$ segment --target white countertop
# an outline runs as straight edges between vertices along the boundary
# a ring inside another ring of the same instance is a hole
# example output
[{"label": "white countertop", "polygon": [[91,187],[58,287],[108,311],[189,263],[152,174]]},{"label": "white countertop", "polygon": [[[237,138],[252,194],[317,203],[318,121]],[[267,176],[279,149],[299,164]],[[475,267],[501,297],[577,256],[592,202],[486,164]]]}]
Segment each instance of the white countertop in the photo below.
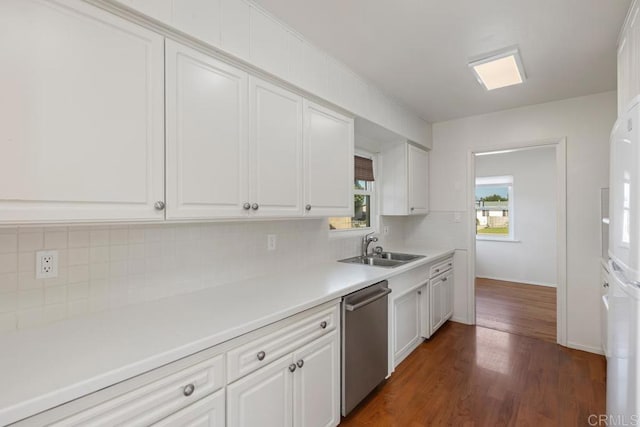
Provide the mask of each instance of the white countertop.
[{"label": "white countertop", "polygon": [[0,389],[0,425],[11,423],[174,361],[318,305],[332,300],[394,275],[450,254],[450,250],[409,251],[426,257],[393,269],[332,262],[317,265],[301,270],[266,276],[163,299],[124,307],[0,336],[0,378],[3,385]]}]

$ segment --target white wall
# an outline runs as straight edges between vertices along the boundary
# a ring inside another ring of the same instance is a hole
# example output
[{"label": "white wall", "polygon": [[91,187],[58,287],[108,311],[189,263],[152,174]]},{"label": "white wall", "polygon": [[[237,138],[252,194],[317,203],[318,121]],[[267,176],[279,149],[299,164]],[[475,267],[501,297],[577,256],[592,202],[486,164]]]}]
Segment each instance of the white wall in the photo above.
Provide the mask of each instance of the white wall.
[{"label": "white wall", "polygon": [[533,149],[475,157],[476,177],[497,176],[513,176],[513,210],[510,214],[514,231],[514,241],[476,240],[476,277],[490,278],[522,283],[557,286],[556,189],[556,167],[555,148],[551,147]]},{"label": "white wall", "polygon": [[[405,236],[408,243],[435,246],[453,245],[457,250],[457,257],[469,267],[468,251],[475,239],[471,237],[471,224],[467,221],[470,197],[467,193],[469,151],[493,150],[498,147],[522,147],[536,141],[567,137],[567,300],[568,304],[567,323],[567,337],[569,346],[600,352],[599,295],[599,259],[600,255],[599,222],[599,188],[608,186],[608,141],[610,131],[616,118],[616,93],[612,91],[603,93],[476,116],[435,124],[433,128],[434,146],[431,155],[431,175],[430,198],[432,213],[423,218],[408,218],[405,224]],[[467,277],[463,271],[456,271],[456,283],[454,291],[454,319],[471,323]],[[461,214],[462,222],[456,222],[455,212]],[[455,265],[462,270],[465,265]]]},{"label": "white wall", "polygon": [[[330,238],[327,220],[308,220],[224,223],[144,225],[98,225],[92,226],[0,228],[0,333],[23,329],[89,313],[221,285],[267,274],[274,274],[287,269],[300,269],[313,264],[345,258],[359,254],[361,237]],[[51,279],[35,280],[35,252],[45,248],[59,251],[59,277]],[[267,234],[276,234],[277,250],[267,251]]]}]

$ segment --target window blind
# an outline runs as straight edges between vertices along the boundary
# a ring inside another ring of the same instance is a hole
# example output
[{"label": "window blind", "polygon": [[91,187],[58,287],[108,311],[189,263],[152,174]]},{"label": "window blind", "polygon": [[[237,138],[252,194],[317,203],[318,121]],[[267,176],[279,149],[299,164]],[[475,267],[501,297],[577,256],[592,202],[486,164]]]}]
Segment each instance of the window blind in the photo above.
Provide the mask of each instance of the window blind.
[{"label": "window blind", "polygon": [[358,156],[354,156],[355,166],[355,180],[374,181],[373,164],[372,158],[370,159]]}]

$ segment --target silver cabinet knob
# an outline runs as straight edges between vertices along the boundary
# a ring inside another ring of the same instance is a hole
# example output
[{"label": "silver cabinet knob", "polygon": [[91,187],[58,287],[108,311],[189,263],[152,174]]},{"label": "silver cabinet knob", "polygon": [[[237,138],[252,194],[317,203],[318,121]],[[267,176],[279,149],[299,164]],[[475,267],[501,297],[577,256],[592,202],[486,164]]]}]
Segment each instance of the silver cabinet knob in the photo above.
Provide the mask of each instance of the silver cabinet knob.
[{"label": "silver cabinet knob", "polygon": [[161,201],[157,201],[156,203],[155,201],[154,208],[157,210],[163,210],[165,207],[165,202]]},{"label": "silver cabinet knob", "polygon": [[440,271],[440,269],[435,269],[435,273],[439,273]]},{"label": "silver cabinet knob", "polygon": [[260,351],[257,355],[257,359],[260,361],[264,360],[264,359],[266,355],[266,353],[264,351]]},{"label": "silver cabinet knob", "polygon": [[251,206],[251,210],[252,209],[256,211],[259,209],[259,205],[257,203],[253,203]]},{"label": "silver cabinet knob", "polygon": [[326,321],[322,321],[320,324],[320,326],[323,330],[324,329],[327,327],[327,323]]},{"label": "silver cabinet knob", "polygon": [[247,202],[243,204],[243,209],[245,210],[249,210],[251,208],[251,204]]},{"label": "silver cabinet knob", "polygon": [[193,384],[188,384],[183,388],[183,392],[184,396],[190,396],[194,393],[195,389],[195,385]]},{"label": "silver cabinet knob", "polygon": [[296,364],[294,363],[292,363],[288,368],[290,372],[294,372],[296,369]]},{"label": "silver cabinet knob", "polygon": [[296,362],[296,363],[299,368],[302,368],[304,365],[304,360],[301,359]]},{"label": "silver cabinet knob", "polygon": [[423,292],[419,290],[417,293],[419,295],[423,294],[421,293]]},{"label": "silver cabinet knob", "polygon": [[441,279],[443,280],[441,281],[446,282],[447,281],[447,277],[445,277]]},{"label": "silver cabinet knob", "polygon": [[604,288],[608,288],[609,287],[609,283],[608,282],[604,282],[603,285]]},{"label": "silver cabinet knob", "polygon": [[312,205],[308,204],[305,206],[305,210],[308,211],[310,211],[312,207],[310,206]]},{"label": "silver cabinet knob", "polygon": [[412,207],[409,209],[413,212],[415,209],[416,208]]}]

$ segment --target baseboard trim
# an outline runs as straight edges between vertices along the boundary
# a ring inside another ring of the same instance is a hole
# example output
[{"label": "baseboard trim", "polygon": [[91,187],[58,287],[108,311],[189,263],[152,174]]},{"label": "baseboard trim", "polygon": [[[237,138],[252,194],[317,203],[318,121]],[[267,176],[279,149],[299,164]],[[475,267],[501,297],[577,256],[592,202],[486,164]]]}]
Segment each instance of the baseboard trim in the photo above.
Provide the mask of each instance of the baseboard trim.
[{"label": "baseboard trim", "polygon": [[567,347],[572,349],[579,350],[591,353],[602,355],[604,355],[602,348],[590,346],[585,345],[574,342],[568,341],[567,343]]},{"label": "baseboard trim", "polygon": [[456,316],[452,316],[450,320],[454,322],[469,325],[473,325],[476,323],[474,322],[470,322],[465,318],[458,317]]},{"label": "baseboard trim", "polygon": [[524,282],[521,280],[506,278],[495,277],[477,276],[477,278],[482,279],[494,280],[511,282],[515,283],[519,283],[527,285],[531,285],[548,287],[557,288],[557,285],[555,284],[546,283],[530,281]]}]

